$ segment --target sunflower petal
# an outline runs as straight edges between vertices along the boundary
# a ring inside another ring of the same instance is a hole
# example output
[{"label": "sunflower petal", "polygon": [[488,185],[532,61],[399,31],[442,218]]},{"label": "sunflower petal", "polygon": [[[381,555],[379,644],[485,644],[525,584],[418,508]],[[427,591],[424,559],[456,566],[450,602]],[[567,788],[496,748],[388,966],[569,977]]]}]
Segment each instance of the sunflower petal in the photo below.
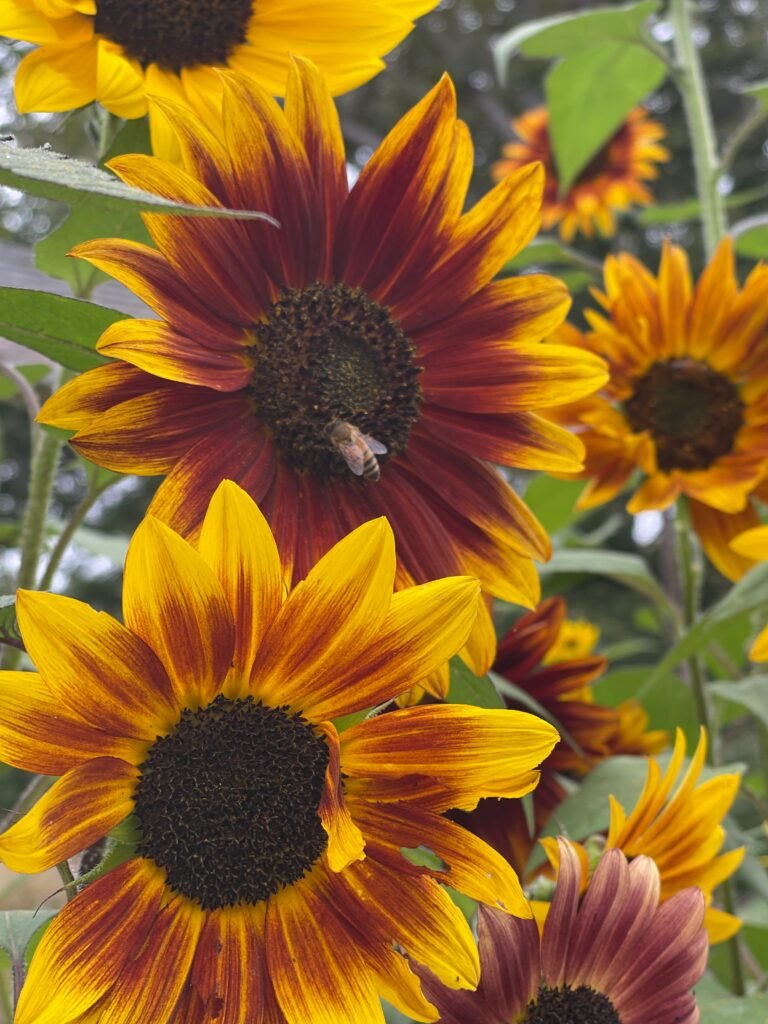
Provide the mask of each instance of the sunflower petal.
[{"label": "sunflower petal", "polygon": [[255,662],[251,682],[253,692],[268,703],[293,703],[303,710],[320,707],[337,693],[337,678],[347,665],[354,663],[377,637],[390,605],[395,572],[395,553],[392,532],[385,520],[377,519],[359,527],[333,547],[290,594],[265,637]]},{"label": "sunflower petal", "polygon": [[158,723],[173,715],[173,698],[169,679],[153,651],[139,638],[106,613],[97,612],[82,602],[66,597],[36,591],[19,591],[17,601],[19,624],[28,652],[50,690],[72,714],[89,722],[94,728],[119,737],[153,740],[157,734]]},{"label": "sunflower petal", "polygon": [[15,79],[15,98],[19,112],[46,111],[51,112],[66,111],[86,105],[96,99],[96,63],[97,51],[95,39],[78,46],[71,47],[43,46],[27,54],[18,66]]},{"label": "sunflower petal", "polygon": [[0,860],[13,871],[32,873],[47,870],[100,839],[134,810],[133,795],[139,773],[137,768],[115,758],[102,757],[92,759],[70,770],[49,789],[29,812],[0,835]]},{"label": "sunflower petal", "polygon": [[[155,927],[166,892],[159,872],[142,859],[134,859],[120,865],[88,886],[58,914],[43,936],[30,966],[16,1012],[15,1024],[73,1024],[112,989],[125,966]],[[83,944],[86,933],[89,943],[99,952],[97,957],[83,957]]]},{"label": "sunflower petal", "polygon": [[[383,1015],[369,966],[355,938],[335,914],[328,900],[314,890],[310,882],[301,882],[281,891],[268,905],[266,924],[266,943],[269,971],[276,995],[287,1024],[342,1024],[383,1024]],[[312,957],[307,957],[307,950],[312,950]]]},{"label": "sunflower petal", "polygon": [[226,479],[219,485],[210,502],[197,546],[200,556],[214,572],[227,598],[235,624],[235,649],[233,661],[233,676],[247,680],[264,637],[276,616],[283,601],[284,589],[279,556],[272,532],[255,502],[239,486]]},{"label": "sunflower petal", "polygon": [[144,640],[157,655],[167,671],[179,707],[208,703],[216,695],[230,666],[234,650],[234,627],[232,614],[220,584],[213,572],[192,547],[166,526],[148,515],[135,532],[126,557],[123,594],[124,617],[129,628]]},{"label": "sunflower petal", "polygon": [[365,856],[365,844],[360,830],[353,820],[345,801],[340,769],[339,735],[332,723],[324,723],[322,730],[325,734],[330,756],[326,773],[324,789],[318,812],[324,828],[328,835],[328,845],[326,855],[330,869],[335,872],[342,871],[348,864]]}]

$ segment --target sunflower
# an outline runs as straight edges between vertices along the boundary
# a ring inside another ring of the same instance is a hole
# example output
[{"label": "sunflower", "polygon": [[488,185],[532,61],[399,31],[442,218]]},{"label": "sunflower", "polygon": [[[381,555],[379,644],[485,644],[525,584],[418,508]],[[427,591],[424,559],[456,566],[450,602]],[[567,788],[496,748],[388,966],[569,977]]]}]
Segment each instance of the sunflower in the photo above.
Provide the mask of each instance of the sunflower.
[{"label": "sunflower", "polygon": [[[735,538],[731,543],[731,548],[739,555],[755,561],[765,561],[768,557],[768,526],[761,525],[746,531]],[[750,651],[750,659],[759,662],[768,661],[768,626],[760,632]]]},{"label": "sunflower", "polygon": [[710,560],[727,578],[736,579],[754,563],[731,549],[730,541],[739,533],[760,523],[753,499],[768,500],[768,266],[756,265],[741,289],[736,281],[732,243],[725,239],[693,288],[686,253],[676,245],[665,244],[657,279],[629,253],[608,257],[605,264],[605,293],[594,292],[604,312],[586,311],[592,331],[583,335],[570,325],[556,332],[556,341],[603,355],[609,364],[610,382],[600,394],[552,413],[557,422],[570,422],[585,443],[587,454],[583,476],[590,480],[577,505],[589,509],[615,497],[639,469],[643,480],[626,507],[631,513],[668,507],[682,494],[688,498],[692,523]]},{"label": "sunflower", "polygon": [[[477,611],[479,586],[470,578],[448,578],[392,594],[395,571],[394,536],[383,518],[362,525],[333,547],[287,596],[277,550],[266,521],[250,498],[232,482],[223,482],[213,497],[195,548],[151,516],[139,526],[127,554],[124,587],[124,625],[70,598],[20,591],[17,608],[24,642],[40,674],[5,672],[0,677],[0,753],[9,764],[59,778],[31,811],[0,836],[0,858],[11,870],[42,871],[92,844],[131,815],[137,838],[134,855],[86,886],[56,918],[37,949],[18,1008],[15,1024],[56,1024],[95,1020],[233,1024],[281,1020],[291,1024],[381,1021],[380,994],[419,1020],[436,1019],[398,947],[451,985],[477,985],[477,952],[468,925],[439,882],[525,917],[529,913],[518,879],[498,854],[442,816],[452,806],[469,806],[488,793],[519,795],[536,785],[536,767],[557,740],[556,730],[530,715],[457,706],[415,708],[364,719],[339,734],[331,721],[393,697],[408,678],[426,673],[463,645]],[[441,868],[417,867],[400,852],[424,844],[436,853]]]},{"label": "sunflower", "polygon": [[558,224],[560,237],[568,243],[578,231],[590,239],[597,230],[602,236],[613,236],[616,231],[615,213],[628,210],[633,204],[648,205],[654,201],[644,182],[658,177],[657,163],[670,159],[668,151],[659,144],[666,134],[661,124],[649,118],[643,107],[633,110],[611,139],[602,147],[566,191],[560,189],[556,164],[549,136],[549,112],[544,106],[528,111],[512,122],[512,129],[521,141],[508,143],[502,149],[503,158],[491,166],[492,177],[498,181],[532,160],[541,161],[545,169],[546,179],[542,212],[542,228],[546,230]]},{"label": "sunflower", "polygon": [[[533,795],[533,814],[530,822],[520,801],[492,799],[482,801],[472,813],[457,815],[457,819],[496,848],[522,874],[538,837],[555,809],[568,795],[562,776],[582,777],[605,758],[619,753],[654,752],[666,746],[668,739],[664,731],[645,732],[648,717],[636,701],[627,701],[615,709],[596,703],[592,686],[607,668],[606,658],[592,653],[600,632],[592,623],[566,620],[566,601],[556,596],[542,602],[536,610],[521,617],[500,642],[493,670],[535,701],[561,727],[564,737],[543,766],[540,783]],[[503,696],[509,708],[522,709],[528,705],[510,691]]]},{"label": "sunflower", "polygon": [[[158,249],[114,238],[86,243],[75,252],[129,286],[163,319],[120,321],[101,337],[98,350],[119,360],[75,379],[45,404],[42,420],[79,431],[71,442],[86,458],[120,472],[167,475],[149,511],[186,537],[199,531],[206,504],[222,477],[233,478],[259,502],[274,530],[287,578],[299,578],[349,528],[378,515],[387,515],[398,539],[398,585],[454,574],[476,575],[490,594],[533,606],[540,586],[532,560],[549,558],[549,540],[536,518],[487,460],[531,469],[578,470],[584,447],[574,435],[536,414],[537,408],[590,393],[606,380],[604,364],[593,354],[538,342],[561,322],[570,301],[564,285],[545,275],[489,280],[537,232],[541,170],[532,165],[511,176],[466,213],[461,213],[473,160],[467,128],[456,117],[454,88],[447,76],[391,131],[349,192],[338,115],[316,69],[303,60],[293,62],[283,111],[268,94],[243,76],[224,76],[224,145],[187,109],[162,102],[185,152],[186,171],[149,156],[122,156],[111,164],[125,181],[193,202],[268,210],[283,226],[202,218],[146,217]],[[490,615],[484,607],[473,637],[472,664],[486,672],[496,646]]]},{"label": "sunflower", "polygon": [[[16,101],[19,111],[63,111],[97,101],[114,114],[129,119],[148,113],[147,96],[163,96],[203,113],[220,103],[222,86],[215,69],[229,68],[248,76],[276,96],[283,96],[290,53],[299,53],[318,64],[334,94],[343,93],[369,80],[385,67],[381,57],[396,46],[413,28],[413,19],[437,6],[437,0],[333,0],[319,5],[311,0],[3,0],[0,16],[0,34],[39,45],[20,62],[15,81]],[[162,118],[151,112],[152,147],[157,154],[168,157],[178,153],[175,137]]]},{"label": "sunflower", "polygon": [[[740,780],[738,774],[720,774],[697,785],[706,755],[707,738],[704,729],[688,769],[673,791],[685,758],[685,736],[678,728],[673,753],[668,767],[663,776],[656,760],[650,757],[645,787],[629,816],[614,796],[610,797],[610,825],[605,845],[608,849],[619,848],[629,857],[647,856],[653,859],[659,870],[661,881],[661,900],[668,900],[688,886],[697,886],[705,894],[707,905],[705,922],[711,943],[717,943],[729,938],[740,929],[740,918],[711,906],[713,890],[737,869],[744,856],[743,847],[719,854],[727,834],[721,823],[731,806],[739,788]],[[551,861],[556,864],[557,850],[554,839],[543,839],[543,843]],[[582,852],[582,863],[586,864],[588,859]]]},{"label": "sunflower", "polygon": [[517,920],[482,907],[477,914],[482,978],[476,993],[452,992],[433,977],[425,976],[425,990],[440,1012],[442,1024],[496,1024],[513,1021],[517,1024],[544,1024],[548,1022],[600,1022],[610,1024],[695,1024],[700,1018],[692,990],[705,971],[708,949],[703,923],[704,901],[701,892],[691,887],[659,906],[659,870],[649,858],[642,857],[630,863],[618,849],[604,855],[584,896],[580,899],[580,866],[577,854],[561,839],[561,865],[552,906],[541,936],[534,920]]}]

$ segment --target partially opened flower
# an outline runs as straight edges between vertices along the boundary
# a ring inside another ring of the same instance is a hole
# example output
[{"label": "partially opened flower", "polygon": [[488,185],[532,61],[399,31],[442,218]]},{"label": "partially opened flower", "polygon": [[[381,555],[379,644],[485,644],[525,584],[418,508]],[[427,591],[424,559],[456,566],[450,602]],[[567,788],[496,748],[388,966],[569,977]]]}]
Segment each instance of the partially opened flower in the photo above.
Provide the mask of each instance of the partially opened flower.
[{"label": "partially opened flower", "polygon": [[[248,76],[275,95],[283,95],[290,54],[298,53],[314,61],[325,75],[334,94],[345,92],[370,79],[385,67],[381,58],[413,29],[412,19],[434,8],[438,0],[331,0],[322,4],[295,0],[5,0],[0,7],[0,34],[39,45],[20,63],[14,85],[19,111],[64,111],[97,101],[119,117],[134,118],[148,113],[147,96],[163,96],[186,104],[201,113],[216,105],[221,95],[221,83],[214,69],[231,68]],[[178,152],[175,137],[161,117],[151,114],[153,150],[163,156]]]},{"label": "partially opened flower", "polygon": [[[536,409],[589,393],[606,379],[601,359],[566,346],[538,344],[564,317],[570,299],[564,286],[552,278],[534,275],[491,282],[492,275],[537,231],[541,170],[531,165],[509,178],[462,215],[473,151],[465,125],[457,120],[453,86],[447,76],[393,129],[349,192],[338,116],[317,70],[305,62],[293,63],[284,108],[243,76],[225,77],[224,145],[184,108],[162,103],[185,150],[187,171],[147,156],[122,156],[111,164],[127,182],[192,202],[268,211],[282,224],[152,216],[146,220],[159,249],[113,238],[86,243],[76,253],[133,288],[163,319],[126,320],[113,325],[99,341],[99,351],[120,361],[86,373],[57,393],[43,409],[43,421],[79,431],[72,443],[85,457],[119,472],[167,475],[149,510],[184,535],[196,535],[210,496],[225,475],[241,484],[263,508],[276,536],[286,575],[300,580],[317,558],[351,527],[376,515],[387,515],[398,539],[398,585],[458,573],[478,576],[486,591],[514,602],[535,604],[540,586],[532,559],[549,557],[549,538],[522,501],[488,461],[536,469],[578,470],[583,449],[577,437],[537,415]],[[496,648],[490,617],[484,608],[473,640],[475,669],[485,672]]]},{"label": "partially opened flower", "polygon": [[602,355],[609,364],[610,380],[599,396],[588,398],[554,414],[558,422],[571,422],[588,449],[584,476],[590,481],[579,501],[580,508],[592,508],[618,495],[638,470],[641,483],[626,507],[631,512],[667,508],[681,495],[688,497],[693,525],[709,558],[724,575],[735,580],[754,563],[730,549],[730,541],[739,533],[760,523],[752,498],[768,498],[768,371],[768,267],[756,265],[740,289],[735,274],[732,243],[724,239],[694,288],[684,250],[666,243],[656,278],[635,257],[625,253],[607,258],[605,265],[605,293],[595,292],[604,312],[586,311],[592,331],[583,335],[570,326],[556,334],[557,340]]},{"label": "partially opened flower", "polygon": [[[617,708],[605,706],[595,700],[594,685],[607,667],[606,658],[592,653],[600,632],[589,622],[573,622],[566,619],[566,601],[553,596],[517,621],[499,643],[494,670],[538,704],[561,728],[563,737],[542,769],[541,781],[533,796],[533,814],[529,822],[519,801],[491,799],[482,801],[474,812],[458,818],[502,853],[519,872],[523,871],[537,839],[556,807],[568,796],[562,776],[582,777],[606,757],[619,753],[659,751],[669,742],[665,732],[645,730],[648,718],[636,701],[628,700]],[[527,706],[510,691],[503,696],[508,707],[520,710]]]},{"label": "partially opened flower", "polygon": [[613,236],[616,231],[616,213],[626,211],[634,205],[649,205],[654,198],[644,183],[658,178],[658,163],[669,159],[669,153],[660,143],[666,134],[662,125],[649,117],[643,107],[633,110],[611,139],[601,148],[570,186],[562,190],[549,134],[549,112],[544,106],[527,111],[512,122],[512,128],[520,141],[506,143],[502,149],[503,158],[492,165],[492,175],[497,181],[532,160],[541,161],[545,168],[546,180],[542,213],[542,228],[558,227],[561,238],[568,243],[577,232],[591,238],[597,230],[602,236]]},{"label": "partially opened flower", "polygon": [[433,977],[425,979],[425,990],[440,1012],[442,1024],[652,1024],[697,1024],[699,1016],[692,990],[705,971],[708,949],[703,927],[704,901],[701,891],[690,887],[659,907],[659,874],[651,859],[641,857],[629,864],[620,850],[609,851],[602,859],[582,899],[580,895],[581,870],[578,857],[568,844],[561,840],[560,868],[554,899],[541,936],[534,920],[520,920],[480,907],[478,926],[482,976],[476,993],[450,991]]},{"label": "partially opened flower", "polygon": [[[731,547],[738,555],[754,561],[764,561],[768,559],[768,526],[763,525],[754,527],[737,536],[731,543]],[[768,626],[760,632],[750,651],[751,659],[758,662],[768,661]]]},{"label": "partially opened flower", "polygon": [[[685,736],[678,728],[673,753],[668,767],[663,776],[657,760],[649,758],[645,788],[629,815],[615,797],[610,797],[610,825],[605,847],[621,849],[629,858],[644,856],[652,858],[659,870],[661,881],[661,900],[668,900],[687,886],[697,886],[705,894],[707,905],[705,922],[711,943],[724,941],[739,930],[740,918],[710,906],[714,889],[737,869],[744,856],[744,847],[720,853],[727,835],[722,823],[738,791],[740,780],[737,774],[727,773],[714,776],[697,785],[704,763],[707,739],[704,730],[684,777],[678,780],[685,755]],[[551,860],[556,861],[557,853],[554,840],[545,838],[544,843]]]},{"label": "partially opened flower", "polygon": [[[271,531],[252,500],[228,481],[215,492],[195,548],[151,516],[138,529],[127,554],[124,588],[124,625],[76,601],[43,593],[19,592],[18,610],[23,639],[39,673],[0,674],[0,752],[7,762],[29,771],[61,776],[29,813],[0,836],[0,859],[15,871],[41,871],[87,847],[132,814],[138,840],[134,855],[86,886],[56,917],[37,948],[18,1007],[15,1024],[242,1022],[381,1022],[380,994],[418,1020],[435,1020],[402,951],[452,985],[474,987],[478,979],[477,949],[465,919],[439,882],[517,914],[529,914],[517,877],[498,854],[442,816],[452,806],[471,806],[482,794],[521,794],[536,784],[536,767],[557,740],[555,729],[529,715],[456,706],[414,708],[366,719],[339,734],[331,719],[386,701],[464,644],[477,609],[479,585],[469,578],[444,579],[392,594],[396,558],[391,531],[383,519],[364,524],[336,545],[288,595]],[[440,868],[417,867],[402,852],[424,844],[438,856]]]}]

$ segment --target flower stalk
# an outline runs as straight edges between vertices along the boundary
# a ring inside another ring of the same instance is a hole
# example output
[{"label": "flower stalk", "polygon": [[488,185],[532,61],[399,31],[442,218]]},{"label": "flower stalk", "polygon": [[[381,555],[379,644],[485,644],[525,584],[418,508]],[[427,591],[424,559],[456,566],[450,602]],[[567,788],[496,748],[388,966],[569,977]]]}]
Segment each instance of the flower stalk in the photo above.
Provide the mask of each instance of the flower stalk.
[{"label": "flower stalk", "polygon": [[674,78],[683,98],[692,149],[706,256],[711,259],[719,241],[727,231],[728,227],[724,198],[719,189],[721,170],[708,94],[697,49],[693,38],[693,22],[688,0],[670,0],[669,14],[674,30],[674,43],[677,66]]}]

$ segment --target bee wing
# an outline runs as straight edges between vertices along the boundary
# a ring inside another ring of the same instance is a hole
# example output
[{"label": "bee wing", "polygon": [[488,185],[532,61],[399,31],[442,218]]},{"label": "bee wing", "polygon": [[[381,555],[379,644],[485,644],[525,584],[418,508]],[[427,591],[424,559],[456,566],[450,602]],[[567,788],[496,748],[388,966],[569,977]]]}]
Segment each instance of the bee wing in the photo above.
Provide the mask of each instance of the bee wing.
[{"label": "bee wing", "polygon": [[352,442],[339,444],[339,451],[346,463],[349,469],[357,476],[362,476],[364,469],[365,455],[360,446]]},{"label": "bee wing", "polygon": [[385,445],[369,435],[361,433],[361,435],[372,453],[377,455],[387,453],[387,448]]}]

